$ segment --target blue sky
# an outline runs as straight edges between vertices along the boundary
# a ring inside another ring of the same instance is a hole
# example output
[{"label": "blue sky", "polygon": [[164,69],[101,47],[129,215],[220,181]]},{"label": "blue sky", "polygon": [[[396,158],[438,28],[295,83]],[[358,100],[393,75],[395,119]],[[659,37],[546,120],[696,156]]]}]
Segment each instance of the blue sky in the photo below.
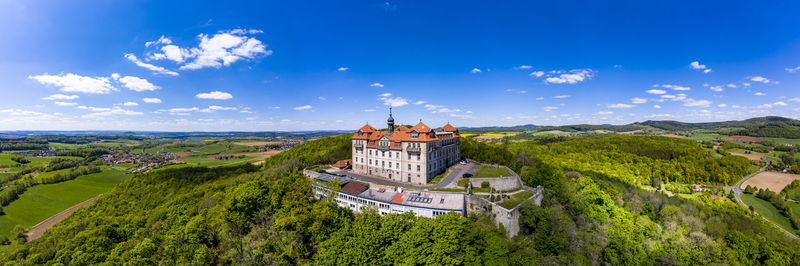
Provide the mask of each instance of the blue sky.
[{"label": "blue sky", "polygon": [[647,1],[371,1],[170,2],[164,1],[33,1],[7,0],[0,5],[0,130],[80,130],[242,131],[355,129],[366,123],[384,125],[388,106],[393,105],[397,122],[413,124],[420,120],[436,127],[450,121],[454,126],[600,124],[623,124],[643,120],[718,121],[772,115],[800,118],[800,30],[796,18],[800,10],[800,1],[672,1],[652,4]]}]

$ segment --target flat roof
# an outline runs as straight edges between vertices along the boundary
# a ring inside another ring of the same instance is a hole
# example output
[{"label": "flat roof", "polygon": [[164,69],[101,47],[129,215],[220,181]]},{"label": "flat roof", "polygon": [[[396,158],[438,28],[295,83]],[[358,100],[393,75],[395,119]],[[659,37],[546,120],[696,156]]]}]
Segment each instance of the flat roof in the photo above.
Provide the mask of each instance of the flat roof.
[{"label": "flat roof", "polygon": [[383,192],[370,188],[358,194],[357,196],[383,202],[419,207],[442,209],[463,210],[464,206],[464,194],[458,193],[443,193],[429,192],[407,191],[400,193],[390,190],[386,190]]}]

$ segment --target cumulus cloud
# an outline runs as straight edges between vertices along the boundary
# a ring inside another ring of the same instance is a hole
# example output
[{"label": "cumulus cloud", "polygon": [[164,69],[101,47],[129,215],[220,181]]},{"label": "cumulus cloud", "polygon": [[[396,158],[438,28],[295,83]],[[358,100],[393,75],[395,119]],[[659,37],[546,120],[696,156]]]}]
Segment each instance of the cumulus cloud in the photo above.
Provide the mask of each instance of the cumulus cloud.
[{"label": "cumulus cloud", "polygon": [[612,115],[615,113],[612,111],[601,111],[594,113],[594,115]]},{"label": "cumulus cloud", "polygon": [[295,110],[307,110],[312,109],[312,106],[310,105],[302,105],[304,106],[299,106],[292,108]]},{"label": "cumulus cloud", "polygon": [[375,87],[382,88],[385,86],[383,84],[377,82],[370,84],[371,87]]},{"label": "cumulus cloud", "polygon": [[732,83],[729,83],[727,86],[727,87],[732,88],[738,88],[738,86]]},{"label": "cumulus cloud", "polygon": [[158,40],[154,41],[149,41],[145,43],[145,46],[148,47],[159,44],[170,44],[173,42],[169,39],[162,35]]},{"label": "cumulus cloud", "polygon": [[514,68],[517,69],[521,69],[523,70],[530,69],[533,67],[529,65],[521,65],[517,67]]},{"label": "cumulus cloud", "polygon": [[537,78],[541,77],[545,75],[545,72],[541,71],[534,71],[529,74],[531,76],[537,77]]},{"label": "cumulus cloud", "polygon": [[632,98],[631,101],[634,104],[640,104],[647,103],[648,100],[647,99],[635,97],[636,98]]},{"label": "cumulus cloud", "polygon": [[342,72],[349,70],[349,68],[347,67],[340,67],[336,70]]},{"label": "cumulus cloud", "polygon": [[70,95],[58,94],[54,94],[47,97],[41,98],[44,100],[72,100],[77,99],[80,97],[77,95]]},{"label": "cumulus cloud", "polygon": [[429,110],[433,110],[445,107],[441,105],[426,104],[424,107]]},{"label": "cumulus cloud", "polygon": [[606,105],[607,108],[618,109],[626,109],[635,107],[635,105],[627,104],[617,103],[619,104],[610,104]]},{"label": "cumulus cloud", "polygon": [[93,112],[81,116],[85,118],[99,119],[110,116],[125,115],[141,115],[144,113],[135,111],[123,109],[121,107],[115,106],[110,108],[98,107],[78,106],[79,109],[89,110]]},{"label": "cumulus cloud", "polygon": [[749,79],[750,81],[759,82],[766,84],[771,82],[770,80],[764,77],[760,76],[754,76]]},{"label": "cumulus cloud", "polygon": [[123,103],[124,106],[138,106],[139,104],[135,102],[129,102],[131,101]]},{"label": "cumulus cloud", "polygon": [[212,113],[216,111],[234,111],[238,109],[235,107],[226,107],[213,105],[203,109],[197,107],[183,108],[173,108],[165,110],[161,110],[158,112],[166,112],[171,114],[184,115],[188,115],[188,113],[193,112]]},{"label": "cumulus cloud", "polygon": [[723,86],[711,86],[709,89],[716,92],[721,92],[725,90],[721,87]]},{"label": "cumulus cloud", "polygon": [[142,101],[146,103],[151,103],[155,104],[163,102],[158,98],[143,98]]},{"label": "cumulus cloud", "polygon": [[462,110],[458,109],[442,108],[435,110],[431,113],[437,114],[435,113],[450,113],[459,112]]},{"label": "cumulus cloud", "polygon": [[474,69],[470,70],[470,73],[474,74],[483,72],[481,70],[477,68],[472,68]]},{"label": "cumulus cloud", "polygon": [[374,112],[377,110],[375,109],[364,109],[363,112]]},{"label": "cumulus cloud", "polygon": [[756,96],[763,96],[767,95],[766,93],[762,92],[757,92],[753,94]]},{"label": "cumulus cloud", "polygon": [[380,95],[379,96],[379,100],[383,101],[384,105],[387,105],[393,107],[399,107],[404,106],[409,104],[408,100],[405,99],[401,97],[393,97],[395,98],[390,97],[392,93],[385,93]]},{"label": "cumulus cloud", "polygon": [[57,101],[53,103],[56,105],[61,106],[75,106],[78,104],[74,102],[67,102]]},{"label": "cumulus cloud", "polygon": [[59,91],[93,94],[106,94],[117,89],[111,85],[109,78],[105,77],[89,77],[68,73],[69,74],[53,75],[44,74],[40,75],[32,76],[27,77],[36,81],[44,85],[59,87]]},{"label": "cumulus cloud", "polygon": [[659,86],[663,88],[668,88],[673,90],[682,91],[687,91],[692,89],[689,87],[688,87],[677,85],[664,84]]},{"label": "cumulus cloud", "polygon": [[233,98],[233,97],[230,93],[218,91],[214,91],[212,92],[202,93],[196,94],[196,98],[202,99],[223,100],[228,100]]},{"label": "cumulus cloud", "polygon": [[718,104],[717,107],[723,108],[727,107],[727,104]]},{"label": "cumulus cloud", "polygon": [[800,66],[796,66],[798,67],[790,68],[785,68],[786,71],[792,73],[798,71],[800,71]]},{"label": "cumulus cloud", "polygon": [[539,101],[544,100],[544,97],[539,97],[535,98],[535,100]]},{"label": "cumulus cloud", "polygon": [[146,91],[154,91],[160,88],[156,86],[144,79],[132,76],[126,76],[119,79],[123,86],[131,90],[139,92]]},{"label": "cumulus cloud", "polygon": [[659,105],[653,105],[653,108],[657,109],[661,109],[662,107]]},{"label": "cumulus cloud", "polygon": [[651,90],[647,90],[646,93],[651,94],[659,95],[667,93],[666,92],[665,90],[655,89],[649,89]]},{"label": "cumulus cloud", "polygon": [[711,69],[706,66],[707,65],[701,64],[697,61],[695,61],[690,63],[690,68],[697,70],[700,70],[704,73],[708,73],[712,72],[712,69]]},{"label": "cumulus cloud", "polygon": [[176,76],[180,75],[176,72],[168,70],[166,68],[143,62],[134,55],[129,53],[128,53],[123,56],[127,59],[132,62],[136,65],[143,68],[147,69],[155,73],[159,74],[163,74],[172,76]]},{"label": "cumulus cloud", "polygon": [[569,98],[572,96],[570,95],[557,95],[559,96],[555,96],[552,98],[561,99]]},{"label": "cumulus cloud", "polygon": [[683,105],[689,107],[709,107],[712,103],[713,102],[706,100],[702,100],[688,99],[686,100],[685,100]]},{"label": "cumulus cloud", "polygon": [[[199,43],[197,47],[186,48],[173,45],[172,42],[154,42],[147,46],[160,46],[157,53],[151,54],[149,60],[169,60],[181,65],[180,70],[195,70],[210,67],[215,68],[219,68],[223,66],[228,66],[240,60],[248,60],[271,55],[273,51],[266,49],[267,46],[257,39],[248,35],[260,33],[263,31],[255,30],[233,29],[235,30],[221,31],[213,35],[203,34],[198,34]],[[139,65],[155,71],[154,69],[137,63]]]},{"label": "cumulus cloud", "polygon": [[545,83],[554,84],[574,84],[593,78],[593,71],[590,69],[574,69],[567,72],[561,71],[556,71],[545,79]]},{"label": "cumulus cloud", "polygon": [[427,101],[423,101],[421,100],[416,102],[413,104],[418,105],[425,104],[426,102]]},{"label": "cumulus cloud", "polygon": [[541,108],[546,112],[550,112],[551,111],[556,110],[559,108],[557,107],[548,106],[546,107]]},{"label": "cumulus cloud", "polygon": [[789,101],[798,102],[800,102],[800,98],[797,97],[789,99]]}]

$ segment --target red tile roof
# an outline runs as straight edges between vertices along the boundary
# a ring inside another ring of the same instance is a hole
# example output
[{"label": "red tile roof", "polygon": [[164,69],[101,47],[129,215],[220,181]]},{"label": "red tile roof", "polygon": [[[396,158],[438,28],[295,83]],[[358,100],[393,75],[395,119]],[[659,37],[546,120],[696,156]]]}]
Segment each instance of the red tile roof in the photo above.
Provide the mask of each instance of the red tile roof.
[{"label": "red tile roof", "polygon": [[448,123],[449,124],[447,124],[441,128],[441,131],[454,132],[458,131],[457,130],[457,129]]},{"label": "red tile roof", "polygon": [[398,193],[396,193],[393,198],[390,202],[390,203],[401,204],[402,202],[402,194]]},{"label": "red tile roof", "polygon": [[346,167],[353,164],[351,159],[345,159],[347,160],[343,160],[337,161],[334,165],[333,163],[333,167],[342,168]]}]

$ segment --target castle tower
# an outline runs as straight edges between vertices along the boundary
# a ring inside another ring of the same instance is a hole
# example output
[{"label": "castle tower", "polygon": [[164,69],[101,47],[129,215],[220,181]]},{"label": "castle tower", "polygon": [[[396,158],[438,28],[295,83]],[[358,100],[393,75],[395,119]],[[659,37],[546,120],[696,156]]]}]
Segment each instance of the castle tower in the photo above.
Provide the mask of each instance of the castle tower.
[{"label": "castle tower", "polygon": [[387,119],[388,129],[388,134],[392,134],[394,130],[394,120],[392,116],[392,107],[388,108],[390,109],[389,118]]}]

